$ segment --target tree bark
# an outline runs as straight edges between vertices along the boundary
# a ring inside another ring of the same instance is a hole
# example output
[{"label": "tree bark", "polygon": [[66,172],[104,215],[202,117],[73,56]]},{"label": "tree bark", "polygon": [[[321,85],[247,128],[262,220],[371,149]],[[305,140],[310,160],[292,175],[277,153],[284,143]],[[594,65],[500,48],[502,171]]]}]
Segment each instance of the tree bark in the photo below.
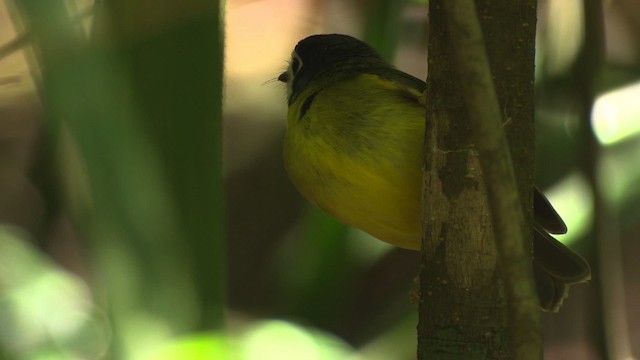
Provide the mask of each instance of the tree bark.
[{"label": "tree bark", "polygon": [[[427,81],[427,119],[425,149],[425,171],[423,196],[424,232],[421,274],[421,292],[418,352],[418,359],[494,359],[511,358],[521,345],[534,350],[530,355],[539,357],[539,323],[531,319],[532,328],[524,329],[538,335],[529,348],[526,344],[518,344],[509,349],[510,331],[515,327],[513,310],[508,317],[506,294],[513,298],[513,291],[505,292],[494,239],[492,221],[478,150],[482,148],[477,140],[485,137],[474,137],[469,108],[463,97],[463,87],[459,80],[463,73],[454,65],[453,32],[462,30],[446,25],[446,3],[442,0],[431,0],[430,5],[429,73]],[[529,0],[499,3],[483,0],[475,2],[483,33],[501,113],[509,142],[520,198],[523,204],[525,229],[531,229],[534,130],[533,115],[533,88],[536,2]],[[530,267],[531,232],[526,230],[525,251],[528,261],[520,271],[526,273],[526,266]],[[485,168],[494,159],[483,159]],[[468,83],[478,79],[464,78]],[[513,321],[509,329],[509,317]]]}]

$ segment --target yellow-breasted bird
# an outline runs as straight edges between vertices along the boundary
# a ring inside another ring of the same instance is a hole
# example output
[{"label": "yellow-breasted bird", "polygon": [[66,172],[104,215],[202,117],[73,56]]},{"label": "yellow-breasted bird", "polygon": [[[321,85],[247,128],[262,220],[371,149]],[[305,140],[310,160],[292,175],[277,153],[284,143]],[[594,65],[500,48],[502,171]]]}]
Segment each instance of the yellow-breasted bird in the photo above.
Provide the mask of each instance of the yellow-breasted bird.
[{"label": "yellow-breasted bird", "polygon": [[[311,36],[300,41],[293,51],[288,68],[277,79],[287,84],[288,115],[284,149],[285,166],[291,179],[300,192],[313,203],[343,222],[364,231],[381,240],[402,248],[419,250],[421,245],[421,196],[425,115],[425,108],[420,99],[426,87],[423,81],[394,68],[366,43],[346,35],[331,34]],[[585,260],[549,235],[567,232],[566,225],[542,193],[534,188],[534,270],[541,307],[546,310],[556,311],[566,296],[569,285],[589,280],[590,268]]]}]

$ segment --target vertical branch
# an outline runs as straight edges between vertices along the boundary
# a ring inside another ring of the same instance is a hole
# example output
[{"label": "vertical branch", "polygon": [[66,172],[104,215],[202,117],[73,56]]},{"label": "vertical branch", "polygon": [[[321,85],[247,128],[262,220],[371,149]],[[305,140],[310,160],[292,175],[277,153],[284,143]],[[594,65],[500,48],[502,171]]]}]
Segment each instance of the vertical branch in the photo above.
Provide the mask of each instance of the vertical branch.
[{"label": "vertical branch", "polygon": [[599,175],[598,170],[602,157],[602,149],[595,136],[591,125],[591,111],[597,94],[596,86],[605,58],[605,44],[603,11],[601,0],[583,1],[584,11],[585,36],[575,69],[576,88],[579,99],[583,148],[582,168],[591,186],[594,210],[592,219],[593,223],[593,237],[591,255],[595,257],[598,268],[593,284],[598,292],[598,309],[594,329],[597,333],[595,335],[600,344],[600,354],[603,358],[622,359],[631,357],[624,290],[624,277],[621,258],[621,246],[616,221],[601,189],[602,180]]},{"label": "vertical branch", "polygon": [[528,237],[507,141],[503,130],[502,116],[494,87],[481,29],[474,2],[470,0],[452,0],[445,3],[446,19],[451,36],[455,63],[461,80],[464,97],[470,116],[474,142],[479,154],[480,163],[488,196],[502,276],[507,296],[510,344],[511,354],[517,359],[541,359],[541,335],[538,300],[535,293],[532,273],[531,255],[525,251],[525,241]]},{"label": "vertical branch", "polygon": [[429,359],[448,354],[453,358],[484,358],[489,356],[500,359],[509,357],[506,341],[506,316],[504,297],[498,274],[496,249],[494,245],[488,206],[477,153],[472,148],[472,134],[456,68],[452,66],[451,38],[445,22],[443,0],[430,2],[429,54],[427,88],[427,116],[425,136],[425,165],[423,199],[424,228],[420,277],[421,296],[418,332],[418,359]]},{"label": "vertical branch", "polygon": [[[419,359],[447,356],[458,358],[509,358],[536,359],[542,357],[538,302],[534,292],[531,265],[531,225],[533,154],[533,81],[535,22],[535,2],[527,0],[506,4],[478,1],[479,22],[474,1],[430,1],[429,77],[427,84],[427,115],[423,201],[424,231],[421,276],[421,293],[418,354]],[[504,126],[513,146],[510,152],[504,137],[502,118],[504,114]],[[480,24],[486,35],[490,64],[485,53]],[[513,173],[510,156],[518,166],[518,175]],[[498,271],[498,251],[500,255],[500,271]],[[506,307],[505,293],[510,302]],[[495,242],[492,229],[497,233]]]}]

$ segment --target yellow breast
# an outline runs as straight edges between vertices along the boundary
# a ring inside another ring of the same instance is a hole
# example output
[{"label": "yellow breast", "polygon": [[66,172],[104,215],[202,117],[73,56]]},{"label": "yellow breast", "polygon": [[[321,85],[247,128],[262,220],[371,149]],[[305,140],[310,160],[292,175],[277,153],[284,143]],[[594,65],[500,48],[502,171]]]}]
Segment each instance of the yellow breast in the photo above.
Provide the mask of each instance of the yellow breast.
[{"label": "yellow breast", "polygon": [[423,151],[425,109],[417,101],[401,91],[392,83],[371,75],[363,75],[348,81],[344,81],[321,90],[309,89],[301,94],[289,110],[284,152],[285,165],[292,180],[301,193],[318,206],[342,221],[396,246],[419,250],[421,229],[420,222],[420,205]]}]

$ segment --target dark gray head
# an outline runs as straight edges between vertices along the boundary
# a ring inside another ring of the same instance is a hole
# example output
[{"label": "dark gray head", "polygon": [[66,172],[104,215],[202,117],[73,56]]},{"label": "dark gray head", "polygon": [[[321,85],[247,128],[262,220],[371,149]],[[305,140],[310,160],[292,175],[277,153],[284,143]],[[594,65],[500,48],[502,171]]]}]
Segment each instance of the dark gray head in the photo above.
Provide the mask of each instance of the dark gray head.
[{"label": "dark gray head", "polygon": [[277,79],[288,84],[288,101],[290,105],[295,99],[310,83],[315,82],[320,86],[375,69],[391,67],[371,46],[351,36],[339,34],[327,34],[325,35],[314,35],[301,40],[293,51],[288,69],[279,76]]}]

